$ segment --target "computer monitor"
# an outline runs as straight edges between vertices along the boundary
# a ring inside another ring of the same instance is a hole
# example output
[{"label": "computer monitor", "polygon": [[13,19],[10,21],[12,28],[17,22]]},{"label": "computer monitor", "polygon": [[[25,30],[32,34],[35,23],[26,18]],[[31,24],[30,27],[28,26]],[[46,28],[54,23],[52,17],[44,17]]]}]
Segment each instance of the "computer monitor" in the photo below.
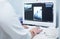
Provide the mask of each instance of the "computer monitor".
[{"label": "computer monitor", "polygon": [[45,3],[24,3],[24,9],[23,20],[23,24],[28,24],[41,26],[55,26],[56,21],[54,20],[56,20],[55,15],[56,13],[54,11],[54,7],[55,9],[54,4],[53,2],[47,2]]}]

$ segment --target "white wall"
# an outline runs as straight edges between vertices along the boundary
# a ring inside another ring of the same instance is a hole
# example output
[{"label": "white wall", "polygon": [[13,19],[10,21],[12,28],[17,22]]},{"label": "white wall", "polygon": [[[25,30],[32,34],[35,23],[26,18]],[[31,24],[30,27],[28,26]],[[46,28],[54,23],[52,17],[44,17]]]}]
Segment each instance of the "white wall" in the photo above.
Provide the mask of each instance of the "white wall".
[{"label": "white wall", "polygon": [[9,1],[15,10],[17,15],[21,17],[23,12],[22,10],[23,6],[23,0],[9,0]]},{"label": "white wall", "polygon": [[57,21],[58,30],[58,34],[59,38],[60,39],[60,32],[59,34],[60,30],[60,7],[59,9],[60,5],[60,0],[56,0],[56,8],[57,18],[56,22]]},{"label": "white wall", "polygon": [[60,0],[56,0],[57,2],[57,6],[58,18],[58,24],[59,28],[58,26],[59,30],[58,28],[59,35],[58,33],[59,36],[59,39],[60,39]]}]

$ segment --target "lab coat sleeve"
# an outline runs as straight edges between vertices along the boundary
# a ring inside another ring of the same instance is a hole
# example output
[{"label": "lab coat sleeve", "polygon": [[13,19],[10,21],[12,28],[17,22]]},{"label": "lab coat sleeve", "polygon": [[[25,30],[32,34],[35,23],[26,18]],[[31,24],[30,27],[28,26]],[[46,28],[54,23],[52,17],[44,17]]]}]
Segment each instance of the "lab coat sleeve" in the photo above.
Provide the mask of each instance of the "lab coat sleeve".
[{"label": "lab coat sleeve", "polygon": [[18,17],[16,16],[15,12],[10,4],[8,2],[3,4],[5,6],[1,7],[0,16],[0,25],[7,34],[13,38],[11,39],[31,39],[31,36],[30,32],[24,29],[19,21]]}]

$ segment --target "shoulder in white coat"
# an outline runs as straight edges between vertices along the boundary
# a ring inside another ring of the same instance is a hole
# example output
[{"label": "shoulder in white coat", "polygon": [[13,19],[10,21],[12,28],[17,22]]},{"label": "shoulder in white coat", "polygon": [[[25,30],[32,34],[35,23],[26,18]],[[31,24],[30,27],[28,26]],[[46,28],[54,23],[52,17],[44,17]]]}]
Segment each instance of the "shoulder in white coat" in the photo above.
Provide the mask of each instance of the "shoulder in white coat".
[{"label": "shoulder in white coat", "polygon": [[[1,4],[0,7],[1,8],[0,11],[1,9],[0,14],[0,25],[4,31],[4,32],[8,33],[4,36],[8,36],[8,35],[13,39],[31,39],[31,37],[30,32],[29,32],[22,27],[21,23],[20,23],[18,18],[16,14],[15,13],[14,9],[13,8],[9,2],[3,2],[2,4],[0,3]],[[3,37],[3,36],[2,35],[2,37]]]}]

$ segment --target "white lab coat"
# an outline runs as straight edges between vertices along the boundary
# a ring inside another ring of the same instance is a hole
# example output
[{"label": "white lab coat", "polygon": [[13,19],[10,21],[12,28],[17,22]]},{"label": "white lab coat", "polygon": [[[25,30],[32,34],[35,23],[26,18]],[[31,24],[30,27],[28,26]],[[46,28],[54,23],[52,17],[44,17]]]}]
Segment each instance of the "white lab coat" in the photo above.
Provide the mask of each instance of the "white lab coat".
[{"label": "white lab coat", "polygon": [[0,0],[0,39],[31,39],[31,35],[29,31],[24,29],[19,21],[19,20],[16,14],[15,13],[15,12],[13,8],[10,4],[9,2],[4,0],[4,1],[1,2]]}]

